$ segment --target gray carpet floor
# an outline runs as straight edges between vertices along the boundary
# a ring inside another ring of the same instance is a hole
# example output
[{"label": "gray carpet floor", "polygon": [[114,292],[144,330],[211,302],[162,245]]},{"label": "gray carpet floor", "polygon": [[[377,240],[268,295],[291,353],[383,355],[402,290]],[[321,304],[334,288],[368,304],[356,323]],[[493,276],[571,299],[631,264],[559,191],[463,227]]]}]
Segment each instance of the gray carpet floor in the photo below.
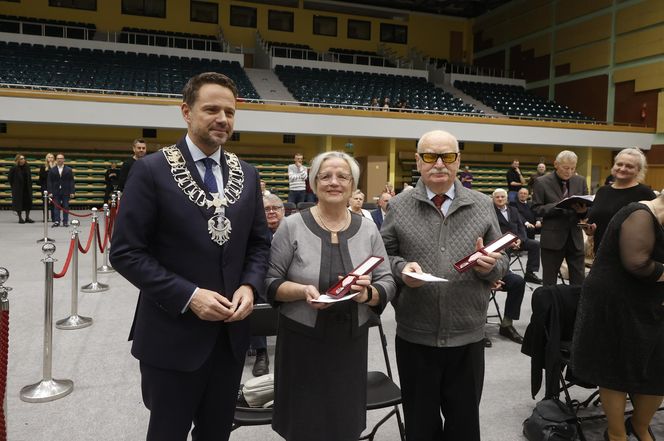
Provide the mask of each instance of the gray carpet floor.
[{"label": "gray carpet floor", "polygon": [[[43,223],[20,225],[14,213],[0,210],[0,267],[6,267],[11,273],[6,285],[13,288],[10,294],[10,337],[6,413],[9,441],[111,441],[144,439],[149,414],[142,404],[138,363],[130,354],[130,345],[127,339],[138,291],[117,273],[98,275],[99,281],[111,286],[105,293],[79,293],[79,314],[93,318],[93,326],[77,330],[53,330],[52,369],[53,378],[73,380],[75,388],[71,394],[58,400],[39,404],[22,402],[19,397],[21,387],[41,381],[43,372],[44,295],[44,267],[41,245],[35,242],[43,236]],[[530,415],[536,402],[530,395],[530,359],[521,353],[518,345],[498,335],[497,325],[487,325],[486,330],[494,345],[486,351],[486,373],[481,409],[482,439],[486,441],[523,441],[522,421]],[[66,277],[54,281],[54,322],[70,314],[71,269]],[[242,427],[231,434],[231,440],[254,440],[269,441],[282,439],[268,426],[256,427]],[[68,251],[70,230],[60,227],[49,230],[48,236],[56,240],[55,270],[60,272]],[[383,316],[392,367],[398,378],[394,353],[394,310],[389,306]],[[385,370],[377,332],[372,330],[368,357],[370,370]],[[392,418],[379,429],[376,441],[399,440],[396,421]],[[80,256],[79,287],[92,281],[91,254]],[[520,319],[514,326],[523,334],[531,316],[530,303],[531,290],[527,288]],[[605,420],[584,423],[584,431],[588,441],[601,440]],[[652,427],[659,438],[664,438],[664,412],[659,412]],[[368,412],[368,425],[372,426],[386,412],[378,410]],[[589,394],[588,389],[572,388],[573,397],[583,399]],[[82,240],[87,239],[90,222],[88,217],[82,221]],[[253,358],[248,358],[243,379],[250,378]],[[268,339],[270,359],[274,358],[274,339]],[[601,414],[601,408],[592,407],[583,414]],[[39,212],[33,212],[33,217],[41,219]],[[504,301],[504,294],[499,294],[501,306]]]}]

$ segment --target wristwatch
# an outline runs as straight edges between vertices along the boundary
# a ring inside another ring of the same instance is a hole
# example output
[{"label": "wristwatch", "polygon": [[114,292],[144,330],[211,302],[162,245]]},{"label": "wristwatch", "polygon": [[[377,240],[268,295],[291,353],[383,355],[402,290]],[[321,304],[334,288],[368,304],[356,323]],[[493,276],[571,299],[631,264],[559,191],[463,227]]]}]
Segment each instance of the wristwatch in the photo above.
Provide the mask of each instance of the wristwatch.
[{"label": "wristwatch", "polygon": [[363,302],[361,303],[368,303],[372,301],[373,295],[374,287],[370,285],[367,288],[367,299]]}]

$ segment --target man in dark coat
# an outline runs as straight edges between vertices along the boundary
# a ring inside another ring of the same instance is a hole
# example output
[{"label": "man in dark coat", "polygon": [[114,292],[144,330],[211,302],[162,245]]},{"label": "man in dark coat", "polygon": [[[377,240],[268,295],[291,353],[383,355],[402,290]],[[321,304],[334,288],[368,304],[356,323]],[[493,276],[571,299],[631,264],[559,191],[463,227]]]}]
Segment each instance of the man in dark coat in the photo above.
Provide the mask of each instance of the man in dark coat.
[{"label": "man in dark coat", "polygon": [[[19,218],[18,222],[22,224],[35,222],[29,216],[32,205],[32,181],[30,168],[23,155],[18,154],[15,159],[16,165],[11,168],[8,173],[8,182],[11,188],[12,200],[12,207],[17,213]],[[25,211],[26,218],[24,220],[21,213]]]},{"label": "man in dark coat", "polygon": [[389,200],[391,199],[392,195],[388,192],[383,192],[380,197],[378,201],[378,208],[371,211],[371,215],[379,231],[380,230],[385,216],[387,212],[389,204]]},{"label": "man in dark coat", "polygon": [[528,199],[530,194],[528,188],[523,187],[518,192],[517,201],[510,203],[511,206],[515,207],[525,222],[524,224],[526,228],[527,236],[530,239],[534,239],[536,234],[539,234],[541,229],[541,219],[537,217],[531,207],[532,203]]},{"label": "man in dark coat", "polygon": [[53,223],[52,227],[58,227],[60,224],[60,211],[63,211],[62,219],[63,221],[63,226],[68,227],[68,217],[69,203],[70,199],[75,197],[75,184],[73,171],[71,167],[65,165],[65,155],[59,152],[56,156],[56,166],[50,169],[47,178],[48,190],[49,194],[52,198],[54,204]]},{"label": "man in dark coat", "polygon": [[117,187],[118,191],[123,192],[126,183],[131,169],[135,162],[145,156],[147,152],[147,148],[146,143],[143,138],[138,138],[133,141],[132,146],[133,156],[124,161],[119,172],[118,185]]},{"label": "man in dark coat", "polygon": [[249,321],[245,319],[252,311],[254,301],[263,289],[270,247],[257,170],[223,148],[233,131],[237,90],[232,80],[219,73],[209,72],[193,76],[184,87],[181,110],[188,127],[187,135],[177,143],[135,162],[129,176],[114,230],[110,256],[113,267],[141,291],[131,331],[132,353],[140,362],[142,392],[145,405],[150,411],[147,441],[186,441],[193,422],[192,437],[193,441],[228,440],[232,424],[238,389],[250,336]]}]

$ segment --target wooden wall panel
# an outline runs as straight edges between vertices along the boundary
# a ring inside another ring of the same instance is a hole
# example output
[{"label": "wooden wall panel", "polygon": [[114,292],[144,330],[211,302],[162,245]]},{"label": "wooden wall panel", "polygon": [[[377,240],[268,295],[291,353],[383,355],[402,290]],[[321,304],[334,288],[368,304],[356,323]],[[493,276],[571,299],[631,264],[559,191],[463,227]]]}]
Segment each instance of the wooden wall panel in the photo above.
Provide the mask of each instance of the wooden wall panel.
[{"label": "wooden wall panel", "polygon": [[606,14],[576,24],[562,28],[556,33],[556,51],[560,51],[586,44],[610,38],[611,28],[611,14]]},{"label": "wooden wall panel", "polygon": [[[615,97],[614,120],[616,123],[644,124],[649,127],[655,127],[657,123],[658,109],[658,90],[638,92],[634,91],[635,80],[615,84]],[[645,121],[641,121],[641,109],[644,103],[646,104],[646,117]]]},{"label": "wooden wall panel", "polygon": [[522,73],[527,82],[543,80],[547,79],[549,76],[549,65],[550,59],[549,55],[536,56],[534,50],[523,51],[520,45],[510,48],[510,65],[509,69],[519,73]]},{"label": "wooden wall panel", "polygon": [[664,88],[664,61],[646,64],[635,67],[623,69],[618,69],[614,71],[613,79],[615,83],[632,80],[635,80],[635,91],[641,91]]},{"label": "wooden wall panel", "polygon": [[555,54],[554,63],[558,67],[566,64],[570,65],[569,73],[581,72],[609,65],[610,57],[610,41],[599,42]]},{"label": "wooden wall panel", "polygon": [[616,63],[621,63],[627,61],[634,60],[651,56],[660,55],[664,52],[664,22],[658,26],[653,27],[639,31],[620,36],[616,38],[615,57]]},{"label": "wooden wall panel", "polygon": [[501,51],[490,54],[480,58],[476,58],[473,63],[478,66],[503,70],[505,69],[505,53],[502,49]]},{"label": "wooden wall panel", "polygon": [[632,5],[618,11],[616,15],[616,33],[619,34],[631,31],[656,24],[664,22],[664,8],[661,0],[645,0],[640,3]]},{"label": "wooden wall panel", "polygon": [[556,9],[556,22],[560,24],[574,18],[579,17],[598,10],[611,6],[611,0],[586,0],[582,1],[574,0],[559,0]]},{"label": "wooden wall panel", "polygon": [[577,80],[555,85],[555,101],[568,106],[572,109],[579,111],[600,121],[606,120],[608,84],[608,75],[601,75]]}]

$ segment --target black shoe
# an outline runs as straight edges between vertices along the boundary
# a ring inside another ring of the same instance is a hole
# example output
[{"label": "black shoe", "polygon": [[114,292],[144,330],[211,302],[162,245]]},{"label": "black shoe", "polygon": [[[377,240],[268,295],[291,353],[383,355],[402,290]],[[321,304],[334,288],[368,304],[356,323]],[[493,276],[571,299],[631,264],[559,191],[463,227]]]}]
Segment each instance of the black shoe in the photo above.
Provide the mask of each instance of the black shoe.
[{"label": "black shoe", "polygon": [[34,221],[30,218],[26,218],[25,221],[27,223],[34,223]]},{"label": "black shoe", "polygon": [[54,222],[52,226],[53,227],[59,227],[60,223],[58,222]]},{"label": "black shoe", "polygon": [[[627,435],[633,435],[636,439],[637,441],[641,441],[637,434],[635,433],[631,420],[631,416],[625,420],[625,427]],[[657,440],[656,439],[649,425],[648,430],[649,434],[653,441]]]},{"label": "black shoe", "polygon": [[256,377],[269,374],[269,359],[268,354],[266,350],[257,351],[255,362],[252,371],[253,376]]},{"label": "black shoe", "polygon": [[65,222],[64,224],[63,222],[63,227],[68,227],[69,225],[69,224]]},{"label": "black shoe", "polygon": [[527,282],[540,285],[543,283],[541,278],[540,278],[535,274],[531,272],[527,272],[524,277],[524,280]]},{"label": "black shoe", "polygon": [[492,346],[492,342],[489,338],[485,336],[484,339],[483,338],[485,348],[491,348]]},{"label": "black shoe", "polygon": [[516,343],[521,344],[523,343],[523,338],[516,330],[512,325],[508,326],[501,326],[499,329],[499,335],[506,337]]},{"label": "black shoe", "polygon": [[21,216],[18,221],[19,224],[25,224],[25,221]]}]

